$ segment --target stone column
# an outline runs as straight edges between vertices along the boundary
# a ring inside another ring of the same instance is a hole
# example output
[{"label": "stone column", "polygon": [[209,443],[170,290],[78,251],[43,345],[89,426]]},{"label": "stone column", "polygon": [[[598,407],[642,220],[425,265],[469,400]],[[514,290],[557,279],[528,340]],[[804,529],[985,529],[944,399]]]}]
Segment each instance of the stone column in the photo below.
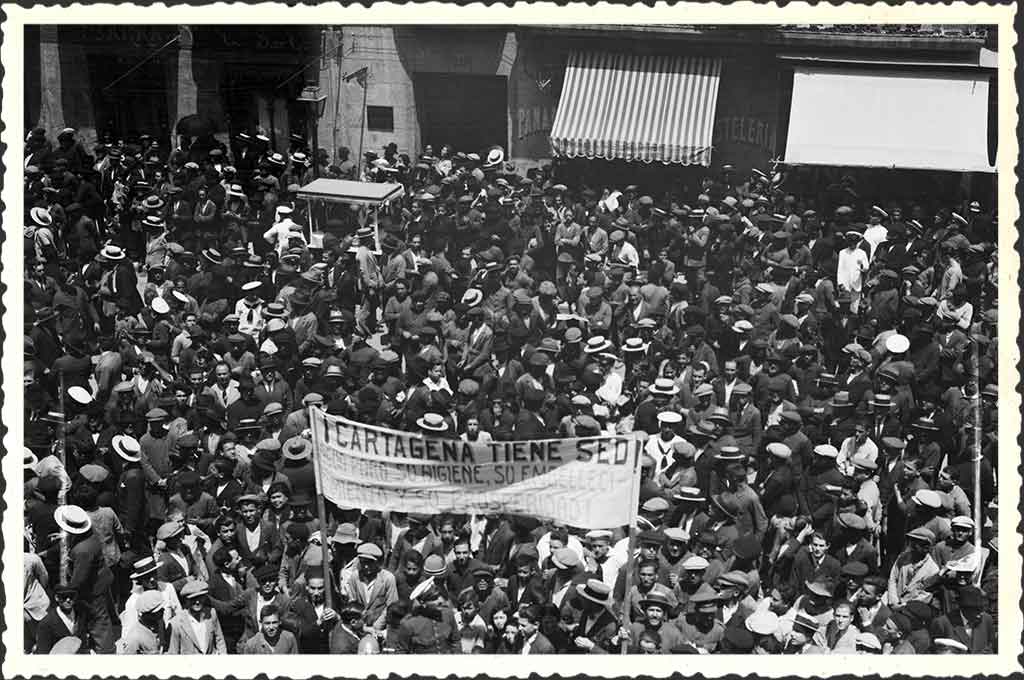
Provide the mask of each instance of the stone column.
[{"label": "stone column", "polygon": [[65,125],[63,106],[61,53],[58,41],[58,27],[54,25],[40,25],[40,58],[41,92],[40,113],[38,125],[47,130],[47,135],[53,138]]},{"label": "stone column", "polygon": [[[194,78],[192,58],[193,37],[190,28],[186,25],[179,25],[179,33],[176,84],[176,100],[174,110],[174,117],[170,122],[173,137],[174,127],[182,117],[198,112],[198,88]],[[176,140],[172,138],[172,148],[176,147]]]},{"label": "stone column", "polygon": [[289,146],[289,133],[290,135],[289,123],[288,100],[283,97],[278,96],[273,98],[272,107],[272,130],[271,139],[275,150],[283,154],[287,153]]},{"label": "stone column", "polygon": [[510,159],[512,155],[512,137],[515,123],[514,116],[514,97],[512,96],[513,84],[512,68],[518,56],[518,44],[516,32],[511,30],[506,33],[502,49],[502,55],[495,75],[506,77],[506,104],[507,131],[504,146],[506,159]]}]

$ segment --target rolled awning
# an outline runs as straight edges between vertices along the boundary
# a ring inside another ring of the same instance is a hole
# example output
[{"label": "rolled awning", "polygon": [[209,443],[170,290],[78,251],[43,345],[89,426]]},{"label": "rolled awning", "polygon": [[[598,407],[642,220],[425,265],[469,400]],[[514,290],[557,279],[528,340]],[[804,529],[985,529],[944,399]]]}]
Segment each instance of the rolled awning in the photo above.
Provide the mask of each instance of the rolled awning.
[{"label": "rolled awning", "polygon": [[881,71],[822,67],[795,67],[793,94],[785,158],[787,164],[873,167],[971,172],[995,172],[988,159],[989,72],[932,72],[885,70]]},{"label": "rolled awning", "polygon": [[651,162],[710,165],[711,145],[721,66],[720,58],[658,55],[639,55],[581,51],[570,54],[560,100],[550,136],[553,155]]}]

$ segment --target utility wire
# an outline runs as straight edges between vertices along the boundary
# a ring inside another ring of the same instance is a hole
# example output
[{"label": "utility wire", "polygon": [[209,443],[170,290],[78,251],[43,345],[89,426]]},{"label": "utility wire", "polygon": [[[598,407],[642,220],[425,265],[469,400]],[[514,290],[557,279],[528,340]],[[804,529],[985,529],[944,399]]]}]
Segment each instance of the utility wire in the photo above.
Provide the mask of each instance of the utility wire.
[{"label": "utility wire", "polygon": [[130,69],[115,80],[103,88],[103,92],[107,91],[136,71],[158,54],[168,47],[181,39],[179,34],[171,39],[162,46],[147,56],[137,63]]}]

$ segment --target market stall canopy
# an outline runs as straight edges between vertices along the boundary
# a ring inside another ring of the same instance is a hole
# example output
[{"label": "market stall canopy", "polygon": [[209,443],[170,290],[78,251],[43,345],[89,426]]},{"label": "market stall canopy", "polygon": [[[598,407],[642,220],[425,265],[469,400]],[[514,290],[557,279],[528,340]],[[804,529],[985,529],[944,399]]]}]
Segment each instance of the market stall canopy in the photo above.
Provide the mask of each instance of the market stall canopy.
[{"label": "market stall canopy", "polygon": [[375,205],[396,199],[404,194],[404,187],[400,184],[374,183],[320,178],[300,188],[296,194],[297,198],[310,199],[319,199],[327,201],[367,205]]},{"label": "market stall canopy", "polygon": [[952,71],[888,70],[797,66],[794,71],[793,93],[785,162],[791,165],[823,165],[935,170],[966,172],[995,172],[988,157],[989,72],[977,70]]},{"label": "market stall canopy", "polygon": [[562,91],[551,134],[552,151],[557,156],[595,158],[708,166],[711,161],[711,144],[721,69],[721,58],[672,55],[644,55],[578,51],[570,54]]}]

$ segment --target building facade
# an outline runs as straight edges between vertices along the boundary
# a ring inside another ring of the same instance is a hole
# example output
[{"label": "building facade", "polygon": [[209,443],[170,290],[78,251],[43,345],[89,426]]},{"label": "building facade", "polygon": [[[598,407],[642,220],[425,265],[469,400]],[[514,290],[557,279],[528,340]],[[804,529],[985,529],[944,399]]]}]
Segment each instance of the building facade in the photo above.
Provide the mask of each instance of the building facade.
[{"label": "building facade", "polygon": [[[210,119],[218,138],[242,131],[265,131],[279,149],[287,147],[288,134],[314,135],[333,160],[342,146],[354,156],[394,143],[413,159],[427,144],[483,153],[494,144],[504,147],[508,159],[525,166],[549,162],[553,155],[573,156],[596,164],[635,161],[636,155],[587,151],[588,140],[582,138],[579,153],[560,151],[551,136],[557,122],[563,134],[587,136],[585,115],[574,121],[567,112],[574,98],[603,96],[566,83],[566,74],[595,55],[609,55],[609,64],[625,54],[648,66],[628,67],[628,80],[607,87],[633,89],[654,112],[665,92],[645,90],[651,80],[673,69],[686,78],[692,63],[713,63],[713,86],[682,97],[687,111],[672,111],[675,118],[651,122],[651,128],[691,125],[693,116],[705,117],[694,134],[701,149],[691,158],[697,166],[733,164],[739,172],[769,168],[773,159],[804,156],[788,146],[790,119],[806,74],[833,67],[853,74],[885,68],[913,78],[935,78],[952,72],[984,84],[991,111],[985,132],[989,159],[994,164],[994,33],[981,27],[808,26],[770,27],[532,25],[528,26],[334,26],[214,27],[210,26],[40,27],[26,37],[26,124],[55,130],[66,125],[77,128],[87,141],[146,132],[170,141],[177,120],[191,113]],[[656,172],[688,165],[649,148],[642,164]],[[307,84],[319,87],[319,106],[296,100]],[[628,112],[632,120],[654,115],[640,108]],[[835,135],[855,123],[836,121]],[[350,77],[366,68],[366,78]]]},{"label": "building facade", "polygon": [[277,146],[287,147],[288,134],[296,130],[303,134],[309,113],[296,99],[307,79],[306,66],[321,55],[321,28],[262,26],[239,27],[142,25],[122,26],[45,26],[29,27],[25,37],[25,127],[42,126],[52,133],[66,126],[75,127],[88,147],[107,136],[114,141],[145,134],[172,145],[177,120],[195,113],[208,120],[215,136],[223,141],[241,130],[263,130]]}]

